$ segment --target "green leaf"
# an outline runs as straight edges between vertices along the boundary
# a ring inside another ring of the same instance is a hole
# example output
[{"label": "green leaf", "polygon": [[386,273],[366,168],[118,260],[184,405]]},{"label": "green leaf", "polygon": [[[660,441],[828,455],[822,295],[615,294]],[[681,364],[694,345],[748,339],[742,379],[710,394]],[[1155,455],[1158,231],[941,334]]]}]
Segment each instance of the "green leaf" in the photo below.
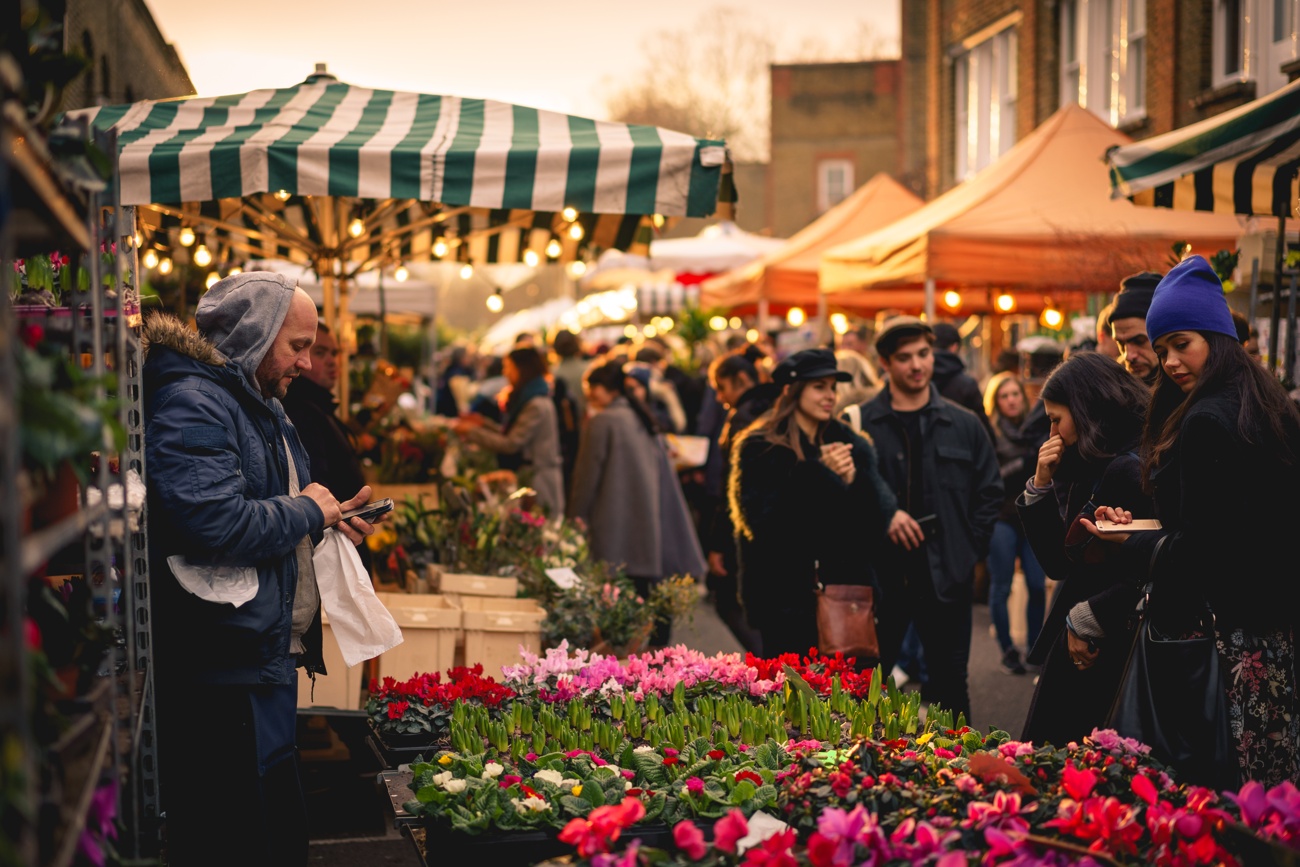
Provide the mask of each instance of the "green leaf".
[{"label": "green leaf", "polygon": [[587,790],[584,786],[583,793],[584,797],[569,795],[563,795],[557,800],[560,804],[569,814],[577,816],[586,816],[592,808],[592,805],[585,797]]},{"label": "green leaf", "polygon": [[605,793],[601,786],[594,781],[583,784],[580,797],[588,801],[592,807],[599,807],[605,805]]},{"label": "green leaf", "polygon": [[667,804],[667,798],[665,794],[661,792],[653,795],[645,804],[646,813],[643,821],[649,822],[661,818]]}]

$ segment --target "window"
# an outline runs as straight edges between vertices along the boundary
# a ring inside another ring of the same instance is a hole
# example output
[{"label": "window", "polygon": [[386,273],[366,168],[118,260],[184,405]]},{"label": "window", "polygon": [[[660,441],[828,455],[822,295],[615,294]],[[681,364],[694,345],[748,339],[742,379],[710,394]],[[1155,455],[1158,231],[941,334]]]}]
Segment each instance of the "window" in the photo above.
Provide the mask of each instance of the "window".
[{"label": "window", "polygon": [[1008,27],[955,56],[955,89],[954,93],[956,149],[955,177],[960,181],[967,179],[990,164],[1011,148],[1015,141],[1016,119],[1016,29]]},{"label": "window", "polygon": [[1241,81],[1255,81],[1259,95],[1271,92],[1285,85],[1289,79],[1281,68],[1300,57],[1300,47],[1297,43],[1297,0],[1214,0],[1212,56],[1213,85],[1217,87]]},{"label": "window", "polygon": [[819,161],[817,167],[817,207],[819,213],[826,211],[847,197],[854,190],[854,165],[849,159],[825,159]]},{"label": "window", "polygon": [[1066,0],[1060,5],[1061,15],[1061,103],[1075,102],[1093,112],[1110,124],[1116,126],[1145,118],[1147,12],[1145,0]]}]

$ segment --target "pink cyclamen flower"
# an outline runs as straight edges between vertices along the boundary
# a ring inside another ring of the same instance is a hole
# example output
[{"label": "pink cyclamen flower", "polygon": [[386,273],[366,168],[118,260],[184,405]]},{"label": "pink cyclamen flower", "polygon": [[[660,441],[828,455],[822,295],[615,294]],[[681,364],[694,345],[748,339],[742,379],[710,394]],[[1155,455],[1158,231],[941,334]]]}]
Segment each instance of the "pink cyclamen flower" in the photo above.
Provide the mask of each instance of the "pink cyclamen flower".
[{"label": "pink cyclamen flower", "polygon": [[714,828],[714,843],[716,848],[729,854],[735,853],[738,841],[746,836],[749,832],[747,821],[741,811],[737,809],[732,809],[721,819],[716,822]]},{"label": "pink cyclamen flower", "polygon": [[703,858],[707,852],[707,846],[702,831],[689,820],[683,820],[673,827],[674,843],[691,861],[697,861]]}]

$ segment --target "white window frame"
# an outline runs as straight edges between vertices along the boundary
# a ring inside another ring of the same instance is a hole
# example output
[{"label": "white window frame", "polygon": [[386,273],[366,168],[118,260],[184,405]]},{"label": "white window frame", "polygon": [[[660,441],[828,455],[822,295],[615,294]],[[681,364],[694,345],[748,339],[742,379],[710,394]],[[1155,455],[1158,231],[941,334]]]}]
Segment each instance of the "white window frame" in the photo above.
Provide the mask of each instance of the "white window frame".
[{"label": "white window frame", "polygon": [[960,182],[968,179],[1006,153],[1016,141],[1017,67],[1018,40],[1016,23],[991,32],[987,37],[968,45],[954,57],[954,117],[955,179]]},{"label": "white window frame", "polygon": [[1075,102],[1115,127],[1139,122],[1146,117],[1145,91],[1147,80],[1147,22],[1148,0],[1063,0],[1060,6],[1060,100],[1062,105]]},{"label": "white window frame", "polygon": [[[1255,82],[1260,96],[1287,84],[1287,77],[1281,70],[1281,66],[1300,57],[1300,2],[1296,0],[1279,0],[1283,7],[1282,14],[1290,19],[1289,32],[1283,32],[1281,40],[1275,40],[1274,20],[1277,13],[1275,0],[1214,0],[1212,27],[1212,86],[1221,87],[1240,82]],[[1234,51],[1237,61],[1235,70],[1225,71],[1229,53],[1226,43],[1230,19],[1235,14],[1235,30],[1241,43]]]},{"label": "white window frame", "polygon": [[[853,193],[855,188],[854,165],[852,159],[842,158],[820,159],[817,164],[817,207],[819,213],[825,212]],[[836,171],[840,172],[843,180],[841,195],[835,197],[831,181],[831,174]]]}]

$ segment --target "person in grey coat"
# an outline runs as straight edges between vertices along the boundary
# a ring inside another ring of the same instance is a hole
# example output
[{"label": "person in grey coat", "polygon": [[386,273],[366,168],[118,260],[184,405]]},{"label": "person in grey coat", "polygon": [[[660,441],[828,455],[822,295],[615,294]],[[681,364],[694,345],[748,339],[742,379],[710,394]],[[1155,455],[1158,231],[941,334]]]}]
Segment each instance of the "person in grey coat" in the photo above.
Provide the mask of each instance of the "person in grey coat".
[{"label": "person in grey coat", "polygon": [[509,390],[504,409],[504,423],[500,428],[478,415],[458,420],[455,429],[470,441],[500,454],[519,454],[523,460],[518,474],[521,483],[537,491],[537,502],[549,517],[557,518],[565,513],[563,468],[556,411],[546,376],[545,358],[534,348],[519,348],[508,354],[503,363],[503,373],[509,383]]},{"label": "person in grey coat", "polygon": [[588,421],[579,450],[569,513],[587,524],[590,550],[594,558],[621,566],[643,594],[663,575],[663,547],[660,500],[662,479],[656,428],[645,406],[626,396],[622,364],[608,361],[587,371],[584,382],[588,406],[595,413]]}]

